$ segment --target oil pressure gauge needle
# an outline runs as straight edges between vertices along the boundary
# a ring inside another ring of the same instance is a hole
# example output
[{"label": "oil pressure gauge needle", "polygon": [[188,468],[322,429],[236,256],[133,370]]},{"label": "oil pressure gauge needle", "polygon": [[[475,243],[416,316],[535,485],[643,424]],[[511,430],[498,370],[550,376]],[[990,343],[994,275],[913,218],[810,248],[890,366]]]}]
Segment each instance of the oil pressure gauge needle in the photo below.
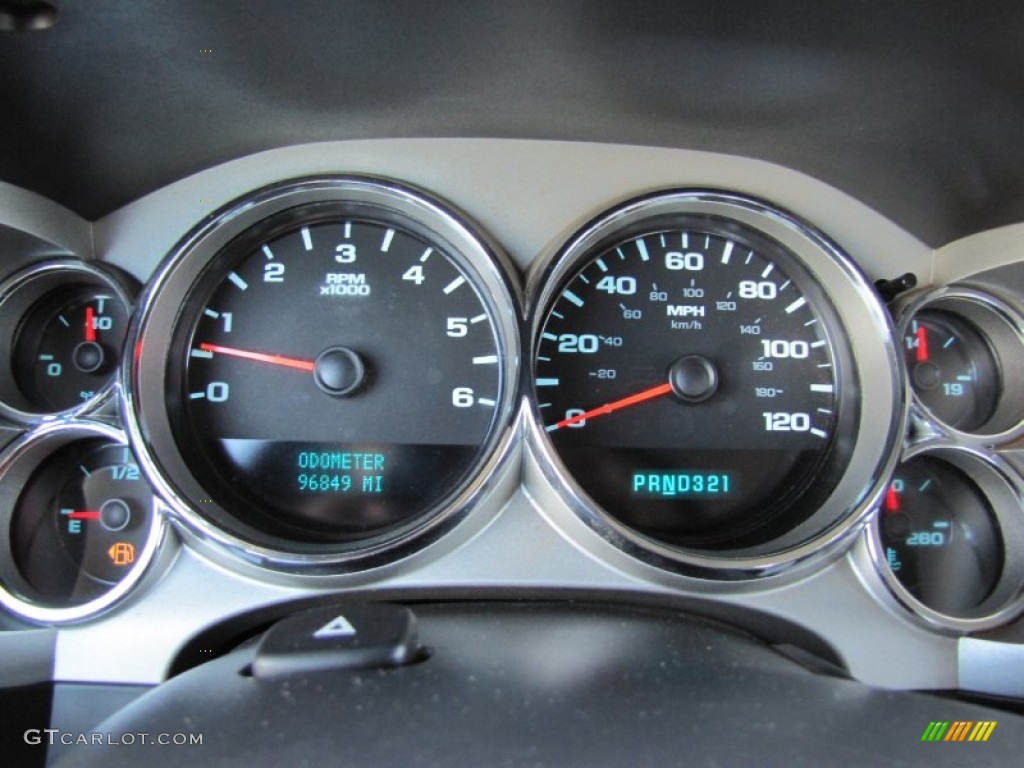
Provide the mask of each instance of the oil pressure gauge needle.
[{"label": "oil pressure gauge needle", "polygon": [[85,334],[84,338],[86,342],[96,342],[96,331],[94,319],[94,309],[90,306],[86,306],[85,313]]},{"label": "oil pressure gauge needle", "polygon": [[314,361],[256,352],[206,343],[202,343],[198,346],[203,351],[232,356],[253,361],[297,369],[313,373],[315,365]]}]

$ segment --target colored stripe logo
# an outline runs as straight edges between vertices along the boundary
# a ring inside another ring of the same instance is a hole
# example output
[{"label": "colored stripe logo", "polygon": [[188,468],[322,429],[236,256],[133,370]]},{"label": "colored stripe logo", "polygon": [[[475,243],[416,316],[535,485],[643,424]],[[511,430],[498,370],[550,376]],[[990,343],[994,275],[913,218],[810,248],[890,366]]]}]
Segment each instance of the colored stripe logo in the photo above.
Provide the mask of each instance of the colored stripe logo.
[{"label": "colored stripe logo", "polygon": [[997,721],[931,721],[920,738],[922,742],[935,742],[939,741],[954,742],[970,741],[975,742],[983,742],[988,740],[997,725]]}]

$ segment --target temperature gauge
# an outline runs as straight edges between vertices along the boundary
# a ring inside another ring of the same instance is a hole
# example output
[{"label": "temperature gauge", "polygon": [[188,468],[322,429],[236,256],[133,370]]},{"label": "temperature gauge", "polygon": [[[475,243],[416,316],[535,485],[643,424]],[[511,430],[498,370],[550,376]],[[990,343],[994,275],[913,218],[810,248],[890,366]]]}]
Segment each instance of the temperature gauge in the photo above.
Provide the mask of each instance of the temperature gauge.
[{"label": "temperature gauge", "polygon": [[933,416],[954,429],[969,432],[982,427],[993,417],[1000,399],[1000,372],[996,358],[984,336],[971,322],[953,313],[939,310],[924,310],[915,315],[903,337],[903,347],[911,385],[920,402]]},{"label": "temperature gauge", "polygon": [[1003,573],[1004,547],[1000,529],[988,498],[967,474],[951,464],[933,457],[919,456],[901,464],[888,488],[879,517],[879,533],[886,565],[901,585],[915,598],[926,606],[945,615],[962,616],[969,614],[992,594]]},{"label": "temperature gauge", "polygon": [[8,527],[9,556],[0,567],[4,588],[26,603],[51,609],[68,609],[91,604],[127,589],[152,555],[158,536],[159,519],[155,512],[155,499],[126,445],[102,433],[106,428],[89,426],[46,432],[41,439],[29,437],[13,448],[13,457],[5,459],[2,476],[5,498],[15,497]]}]

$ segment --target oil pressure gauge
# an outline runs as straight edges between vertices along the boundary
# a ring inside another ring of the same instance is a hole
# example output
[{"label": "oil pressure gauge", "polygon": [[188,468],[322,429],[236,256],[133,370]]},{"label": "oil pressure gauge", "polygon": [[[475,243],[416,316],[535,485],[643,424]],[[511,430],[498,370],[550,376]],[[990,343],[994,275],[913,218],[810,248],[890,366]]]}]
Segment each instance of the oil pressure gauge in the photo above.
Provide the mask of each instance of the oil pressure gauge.
[{"label": "oil pressure gauge", "polygon": [[22,422],[34,421],[54,415],[76,415],[98,404],[109,391],[118,367],[129,316],[129,292],[119,278],[110,271],[78,261],[64,260],[36,265],[12,278],[0,290],[0,356],[10,375],[0,378],[0,409],[9,419]]}]

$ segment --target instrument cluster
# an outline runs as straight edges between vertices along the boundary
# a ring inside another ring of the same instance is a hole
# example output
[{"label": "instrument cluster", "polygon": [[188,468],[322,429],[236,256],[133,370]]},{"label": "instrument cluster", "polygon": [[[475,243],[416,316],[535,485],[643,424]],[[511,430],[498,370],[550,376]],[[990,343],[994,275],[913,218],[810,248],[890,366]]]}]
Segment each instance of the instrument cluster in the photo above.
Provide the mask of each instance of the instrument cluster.
[{"label": "instrument cluster", "polygon": [[13,436],[0,457],[0,602],[16,616],[42,623],[79,622],[110,610],[136,591],[175,535],[219,561],[300,580],[368,573],[434,546],[498,495],[517,493],[524,451],[531,457],[522,483],[539,505],[555,497],[574,521],[548,519],[570,541],[589,536],[639,564],[698,591],[810,573],[849,551],[870,591],[927,626],[954,633],[996,627],[1018,615],[1024,579],[1024,518],[1020,472],[1004,453],[1024,432],[1024,324],[1010,296],[965,281],[883,297],[856,258],[812,222],[761,196],[710,186],[659,187],[612,201],[579,221],[524,271],[474,219],[431,190],[377,174],[321,174],[278,181],[227,202],[179,238],[144,285],[110,263],[67,257],[38,259],[7,277],[0,289],[0,414]]}]

